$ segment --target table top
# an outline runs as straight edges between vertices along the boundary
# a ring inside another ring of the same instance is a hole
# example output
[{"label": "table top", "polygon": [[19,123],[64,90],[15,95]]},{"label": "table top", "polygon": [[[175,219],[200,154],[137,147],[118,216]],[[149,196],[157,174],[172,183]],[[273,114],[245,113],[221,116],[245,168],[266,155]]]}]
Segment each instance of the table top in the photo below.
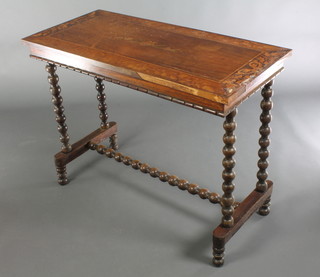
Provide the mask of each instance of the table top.
[{"label": "table top", "polygon": [[150,90],[213,110],[224,116],[262,85],[275,76],[283,67],[283,62],[291,53],[290,49],[260,43],[203,31],[124,15],[100,10],[98,10],[22,39],[29,47],[32,56],[59,63]]}]

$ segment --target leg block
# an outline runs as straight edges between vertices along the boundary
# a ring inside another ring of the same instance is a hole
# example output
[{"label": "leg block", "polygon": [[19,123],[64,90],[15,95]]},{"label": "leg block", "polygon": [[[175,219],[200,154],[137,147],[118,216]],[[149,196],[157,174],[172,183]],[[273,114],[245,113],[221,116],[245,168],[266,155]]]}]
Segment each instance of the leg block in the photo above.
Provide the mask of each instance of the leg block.
[{"label": "leg block", "polygon": [[234,213],[234,226],[227,228],[220,224],[213,232],[213,253],[214,257],[213,260],[213,264],[217,266],[222,266],[224,262],[224,249],[225,245],[231,238],[241,227],[251,216],[254,213],[261,208],[268,199],[270,199],[272,193],[273,183],[269,180],[267,181],[268,187],[265,192],[260,192],[256,190],[252,191],[240,204],[237,208]]},{"label": "leg block", "polygon": [[117,124],[114,122],[109,122],[108,128],[99,128],[77,142],[72,145],[72,150],[66,153],[62,151],[58,152],[54,157],[58,175],[60,180],[58,180],[59,184],[64,185],[68,183],[66,172],[66,165],[84,153],[89,150],[88,145],[90,141],[97,144],[114,135],[117,131]]}]

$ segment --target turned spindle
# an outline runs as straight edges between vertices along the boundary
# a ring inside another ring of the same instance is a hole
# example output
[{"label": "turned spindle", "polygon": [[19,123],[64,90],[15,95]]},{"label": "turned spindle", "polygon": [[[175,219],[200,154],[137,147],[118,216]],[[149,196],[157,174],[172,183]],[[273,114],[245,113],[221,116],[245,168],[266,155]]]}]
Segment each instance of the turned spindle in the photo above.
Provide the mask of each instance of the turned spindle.
[{"label": "turned spindle", "polygon": [[[103,128],[107,128],[109,127],[108,118],[106,98],[106,94],[104,93],[105,87],[103,83],[103,79],[100,78],[96,76],[94,79],[95,79],[96,83],[96,89],[98,93],[97,96],[98,103],[98,108],[100,112],[99,117],[101,122],[100,123],[100,127]],[[109,139],[110,147],[115,150],[118,150],[118,141],[117,134],[113,134],[113,135],[109,137]]]},{"label": "turned spindle", "polygon": [[[56,73],[57,68],[56,65],[50,63],[46,65],[46,70],[48,74],[48,81],[50,85],[50,91],[52,95],[52,102],[54,106],[54,111],[56,115],[55,119],[58,124],[58,130],[60,134],[60,141],[62,144],[62,152],[67,153],[73,149],[69,143],[69,136],[67,132],[68,128],[66,122],[66,117],[64,113],[63,100],[61,93],[61,89],[58,83],[60,79]],[[58,178],[58,183],[61,185],[66,185],[68,182],[66,169],[66,165],[61,167],[56,167]]]},{"label": "turned spindle", "polygon": [[235,185],[234,185],[233,181],[235,177],[235,173],[233,169],[235,165],[235,160],[233,157],[236,151],[234,144],[236,140],[236,136],[233,133],[236,127],[236,123],[234,119],[237,113],[237,108],[230,113],[226,117],[223,127],[225,131],[223,138],[225,145],[223,148],[223,153],[225,157],[222,162],[224,169],[222,175],[224,181],[222,187],[224,193],[221,198],[222,212],[223,215],[221,223],[223,227],[232,227],[234,223],[233,213],[235,208],[233,207],[235,200],[233,194],[234,189]]},{"label": "turned spindle", "polygon": [[[190,184],[186,179],[181,179],[176,176],[160,170],[154,167],[149,166],[147,163],[143,163],[139,160],[135,160],[128,156],[124,156],[122,153],[116,152],[113,148],[109,148],[102,145],[98,145],[93,143],[88,144],[89,149],[97,151],[99,154],[104,155],[109,158],[114,158],[117,162],[121,162],[126,165],[131,167],[136,170],[139,170],[144,173],[149,175],[154,178],[158,178],[160,181],[169,183],[171,186],[175,186],[182,190],[186,191],[193,195],[198,195],[202,199],[208,199],[211,203],[216,204],[221,204],[221,197],[218,193],[212,192],[205,188],[201,188],[196,184]],[[235,209],[239,203],[235,201],[233,204]]]},{"label": "turned spindle", "polygon": [[[273,104],[271,98],[273,94],[272,86],[274,81],[271,81],[265,85],[262,90],[261,94],[263,98],[260,105],[262,112],[260,116],[261,126],[259,132],[261,136],[259,142],[260,148],[258,152],[259,160],[257,164],[259,169],[257,175],[258,180],[256,184],[256,190],[260,192],[265,192],[268,187],[267,182],[268,174],[267,169],[269,164],[267,159],[269,156],[269,152],[268,148],[270,144],[269,136],[271,132],[271,129],[269,125],[272,119],[271,111]],[[259,215],[268,215],[270,211],[270,203],[271,199],[269,197],[266,202],[262,205],[258,211]]]},{"label": "turned spindle", "polygon": [[52,102],[54,106],[54,111],[56,115],[56,121],[58,124],[58,130],[60,134],[60,141],[62,144],[62,151],[65,152],[70,152],[72,149],[70,144],[69,143],[69,136],[67,132],[68,128],[65,122],[66,121],[66,117],[64,114],[63,99],[61,95],[61,89],[58,83],[59,82],[59,78],[57,74],[56,73],[56,69],[57,69],[56,65],[52,64],[49,63],[46,67],[46,71],[47,71],[49,75],[48,77],[48,81],[50,85],[50,91],[52,95]]}]

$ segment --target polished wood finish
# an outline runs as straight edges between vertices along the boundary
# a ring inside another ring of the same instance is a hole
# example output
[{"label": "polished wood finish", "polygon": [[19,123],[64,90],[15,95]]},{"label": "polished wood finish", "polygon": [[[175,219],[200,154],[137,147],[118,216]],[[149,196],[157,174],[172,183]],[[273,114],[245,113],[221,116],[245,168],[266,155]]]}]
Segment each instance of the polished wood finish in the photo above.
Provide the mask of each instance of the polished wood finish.
[{"label": "polished wood finish", "polygon": [[[52,102],[54,106],[54,111],[56,115],[56,121],[58,124],[58,130],[60,134],[60,141],[62,144],[62,148],[61,153],[69,153],[72,151],[72,147],[69,142],[69,136],[67,132],[68,128],[66,122],[66,117],[64,113],[63,100],[61,93],[61,89],[58,83],[60,79],[56,73],[57,68],[55,64],[50,63],[45,66],[48,75],[48,81],[50,85],[50,91],[52,95]],[[69,182],[67,176],[66,166],[63,164],[59,164],[61,165],[56,164],[56,170],[58,178],[58,183],[61,185],[65,185]]]},{"label": "polished wood finish", "polygon": [[117,125],[115,122],[111,122],[108,124],[108,128],[100,128],[96,130],[80,140],[73,144],[72,145],[72,150],[66,153],[62,151],[57,153],[54,158],[57,171],[58,179],[58,183],[61,185],[65,185],[69,183],[69,181],[67,177],[66,166],[69,163],[84,153],[88,150],[88,143],[91,142],[100,143],[106,139],[114,135],[117,131]]},{"label": "polished wood finish", "polygon": [[80,140],[72,144],[72,149],[69,153],[59,152],[55,155],[55,164],[60,167],[65,165],[69,163],[84,153],[89,149],[87,145],[90,142],[100,143],[106,139],[110,137],[117,132],[117,124],[114,122],[109,122],[109,127],[107,128],[99,128]]},{"label": "polished wood finish", "polygon": [[[269,215],[272,189],[273,183],[268,179],[268,153],[272,103],[271,99],[273,79],[282,71],[284,60],[292,54],[290,49],[265,44],[217,34],[133,17],[105,11],[98,10],[22,39],[30,50],[31,57],[48,63],[46,68],[53,98],[60,139],[63,146],[61,151],[54,156],[59,182],[62,186],[68,183],[66,165],[90,149],[151,176],[191,194],[221,206],[222,218],[220,225],[213,231],[213,265],[223,266],[224,260],[225,245],[255,211],[262,215]],[[117,127],[116,122],[108,122],[107,104],[103,81],[111,82],[199,110],[224,117],[224,136],[222,185],[223,195],[213,192],[163,171],[118,152]],[[256,189],[241,202],[236,202],[234,196],[235,161],[233,157],[236,151],[234,146],[236,139],[235,135],[237,107],[252,94],[263,86],[261,103],[259,155]],[[100,128],[70,146],[60,88],[56,71],[57,66],[65,68],[94,77],[96,85],[100,123]],[[98,145],[108,137],[111,146]]]},{"label": "polished wood finish", "polygon": [[[42,58],[37,57],[32,55],[30,55],[31,58],[49,63],[53,63],[60,67],[77,72],[83,74],[91,76],[95,78],[97,77],[102,79],[105,81],[110,82],[114,84],[122,86],[142,92],[169,101],[171,101],[177,104],[183,105],[193,109],[200,110],[207,113],[212,114],[219,116],[223,116],[224,115],[220,113],[211,109],[206,108],[195,104],[193,104],[185,100],[181,100],[174,97],[168,96],[165,95],[158,92],[152,91],[142,87],[123,82],[112,78],[94,74],[95,73],[91,72],[77,68],[73,67],[67,65]],[[267,81],[270,79],[270,80],[276,76],[280,71],[278,71],[278,72],[271,76]],[[257,87],[253,90],[258,90],[259,88]]]},{"label": "polished wood finish", "polygon": [[225,157],[222,162],[224,169],[222,176],[224,181],[222,185],[222,189],[224,193],[221,200],[222,208],[222,215],[223,215],[221,224],[225,227],[228,228],[232,227],[234,223],[233,213],[234,211],[233,205],[235,200],[233,195],[233,191],[235,186],[233,182],[235,177],[235,173],[233,169],[236,163],[233,157],[236,152],[236,148],[234,146],[237,137],[233,134],[236,127],[235,117],[237,113],[237,109],[235,109],[230,113],[228,114],[223,125],[225,132],[223,139],[225,145],[223,148],[223,153]]},{"label": "polished wood finish", "polygon": [[[260,116],[260,120],[262,124],[259,130],[261,136],[259,142],[260,148],[258,153],[260,160],[259,158],[258,164],[259,170],[257,174],[258,181],[256,185],[256,189],[261,192],[267,191],[267,187],[266,179],[268,178],[268,174],[267,169],[269,164],[267,159],[269,156],[268,146],[270,145],[270,141],[269,136],[271,132],[271,129],[269,125],[272,119],[271,111],[273,104],[271,98],[273,94],[272,86],[274,81],[271,81],[265,85],[261,92],[263,99],[260,104],[262,111]],[[271,195],[263,204],[258,210],[258,214],[265,216],[270,213]]]},{"label": "polished wood finish", "polygon": [[66,118],[64,113],[63,100],[62,96],[61,95],[61,89],[59,85],[58,86],[59,79],[58,75],[56,73],[56,69],[57,69],[56,65],[52,64],[47,64],[46,67],[46,71],[47,71],[49,75],[48,77],[48,81],[50,85],[50,91],[52,95],[52,102],[54,106],[54,111],[56,115],[56,121],[58,124],[58,130],[60,134],[60,141],[62,144],[62,152],[66,153],[71,151],[72,149],[71,145],[69,143],[69,136],[67,132],[68,128],[66,122]]},{"label": "polished wood finish", "polygon": [[69,183],[69,181],[67,177],[67,171],[66,166],[62,165],[64,166],[56,166],[56,173],[57,171],[58,180],[57,180],[60,185],[63,186]]},{"label": "polished wood finish", "polygon": [[259,215],[263,216],[267,216],[270,212],[271,200],[271,196],[268,198],[267,199],[259,209],[257,212]]},{"label": "polished wood finish", "polygon": [[100,112],[100,113],[99,117],[101,121],[100,126],[103,128],[107,128],[108,114],[107,112],[106,95],[104,92],[105,87],[101,78],[97,77],[95,77],[96,85],[96,89],[98,92],[97,97],[98,103],[99,101],[98,108]]},{"label": "polished wood finish", "polygon": [[268,149],[270,142],[269,136],[271,132],[271,129],[269,125],[272,119],[272,116],[270,112],[272,108],[273,104],[271,99],[273,92],[272,87],[273,81],[271,81],[265,85],[261,92],[263,99],[260,104],[262,111],[260,116],[260,120],[262,124],[259,130],[260,136],[259,142],[260,148],[258,152],[259,158],[258,164],[259,170],[257,174],[258,181],[256,185],[256,189],[261,192],[266,191],[268,187],[266,182],[268,175],[267,169],[269,164],[267,158],[269,157],[269,153]]},{"label": "polished wood finish", "polygon": [[267,183],[268,186],[266,192],[260,192],[256,190],[256,189],[247,196],[240,204],[237,208],[234,213],[234,225],[230,228],[225,228],[222,224],[217,227],[213,232],[213,256],[214,254],[213,263],[216,266],[222,266],[224,262],[224,249],[225,245],[231,238],[251,216],[255,212],[260,208],[272,194],[273,184],[272,182],[268,180]]},{"label": "polished wood finish", "polygon": [[[160,170],[154,167],[149,166],[147,163],[143,163],[138,160],[134,160],[131,156],[126,156],[119,152],[115,152],[115,150],[110,147],[109,148],[102,145],[98,145],[93,139],[87,146],[92,150],[95,150],[96,152],[109,158],[111,158],[126,165],[131,167],[136,170],[140,170],[142,173],[149,174],[151,177],[156,178],[163,182],[166,182],[172,186],[176,186],[181,190],[186,191],[193,195],[198,195],[202,199],[208,199],[211,203],[216,204],[221,204],[221,196],[217,193],[208,191],[208,189],[199,187],[199,185],[195,184],[191,184],[186,180],[170,174],[166,172]],[[236,209],[241,203],[233,201],[233,207]]]},{"label": "polished wood finish", "polygon": [[109,138],[110,144],[110,148],[115,149],[113,150],[118,150],[119,146],[118,145],[118,137],[116,133],[114,134]]},{"label": "polished wood finish", "polygon": [[[99,103],[98,108],[100,112],[99,119],[100,117],[101,122],[100,124],[101,128],[109,128],[108,117],[109,117],[107,111],[106,95],[104,92],[105,87],[103,83],[103,79],[102,79],[97,76],[94,77],[94,78],[96,82],[96,89],[98,92],[97,99]],[[117,150],[118,148],[118,143],[117,134],[115,133],[109,137],[110,146],[112,149]]]},{"label": "polished wood finish", "polygon": [[258,87],[282,68],[284,59],[290,55],[291,50],[274,46],[183,27],[138,18],[105,11],[99,10],[22,39],[30,47],[31,55],[61,63],[137,86],[217,111],[219,114],[226,115],[253,92]]}]

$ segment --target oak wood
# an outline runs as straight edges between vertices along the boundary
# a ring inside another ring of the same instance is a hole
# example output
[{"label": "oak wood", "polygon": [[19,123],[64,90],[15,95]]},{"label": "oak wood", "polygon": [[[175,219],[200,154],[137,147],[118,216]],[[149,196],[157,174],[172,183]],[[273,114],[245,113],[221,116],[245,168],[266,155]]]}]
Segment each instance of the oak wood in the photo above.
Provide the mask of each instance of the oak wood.
[{"label": "oak wood", "polygon": [[234,225],[230,228],[226,228],[220,225],[213,231],[213,243],[215,248],[223,248],[224,246],[231,238],[241,227],[250,217],[250,216],[260,208],[272,194],[273,183],[268,180],[268,189],[264,192],[259,192],[255,190],[250,193],[239,205],[235,211],[233,217],[234,215]]},{"label": "oak wood", "polygon": [[56,154],[55,157],[55,163],[57,167],[62,167],[64,166],[84,153],[89,150],[88,145],[87,145],[90,141],[96,143],[100,143],[107,138],[112,136],[113,135],[117,132],[117,124],[114,122],[109,122],[109,128],[105,129],[104,128],[100,128],[94,131],[93,132],[72,145],[72,151],[67,153],[62,152],[62,151]]},{"label": "oak wood", "polygon": [[254,87],[258,87],[283,67],[283,60],[291,54],[290,49],[260,43],[198,30],[153,21],[105,11],[98,10],[22,39],[30,48],[31,55],[64,64],[151,90],[214,110],[225,115],[254,91]]}]

